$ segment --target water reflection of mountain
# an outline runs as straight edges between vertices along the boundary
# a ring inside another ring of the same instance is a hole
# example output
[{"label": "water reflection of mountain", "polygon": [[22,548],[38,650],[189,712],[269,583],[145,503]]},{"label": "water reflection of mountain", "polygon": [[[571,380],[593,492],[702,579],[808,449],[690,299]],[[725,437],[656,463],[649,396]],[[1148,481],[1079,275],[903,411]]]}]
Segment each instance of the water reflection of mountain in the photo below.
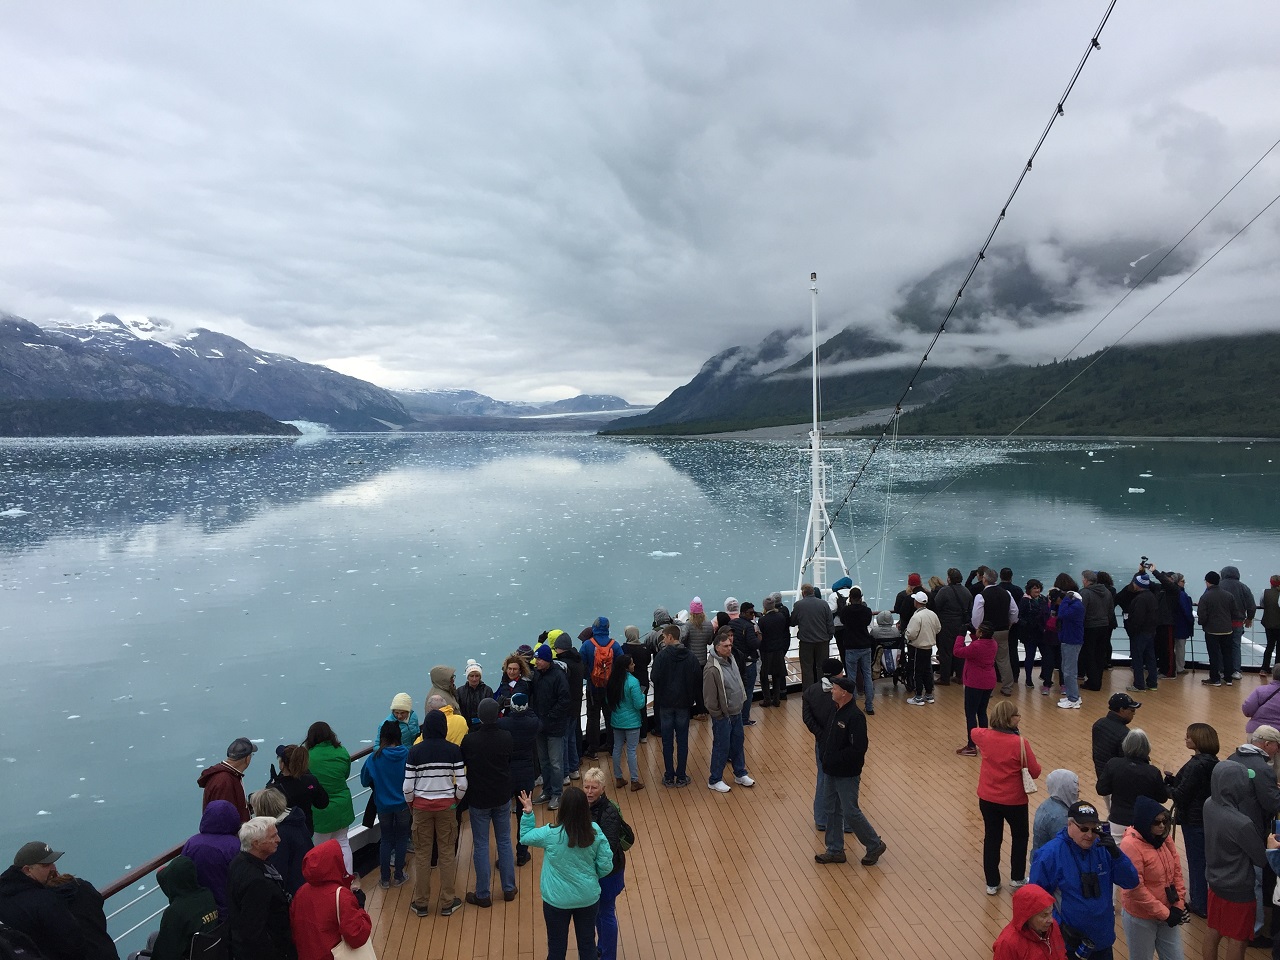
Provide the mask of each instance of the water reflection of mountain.
[{"label": "water reflection of mountain", "polygon": [[122,440],[12,442],[1,446],[0,510],[25,512],[0,519],[0,550],[21,552],[52,538],[74,535],[127,532],[141,526],[180,519],[210,534],[247,522],[265,509],[297,503],[362,482],[400,465],[412,447],[393,438],[360,436],[302,444],[290,438],[213,438],[209,439],[133,438]]}]

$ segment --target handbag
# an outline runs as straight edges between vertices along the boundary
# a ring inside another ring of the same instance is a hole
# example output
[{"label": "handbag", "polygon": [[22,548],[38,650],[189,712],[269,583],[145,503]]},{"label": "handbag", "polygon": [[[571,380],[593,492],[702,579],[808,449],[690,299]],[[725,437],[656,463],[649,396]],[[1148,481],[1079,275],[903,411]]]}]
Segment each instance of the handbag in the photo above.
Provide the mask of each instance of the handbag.
[{"label": "handbag", "polygon": [[[331,950],[333,960],[377,960],[372,943],[372,931],[370,937],[361,947],[350,947],[341,936],[337,944]],[[338,916],[339,926],[341,930],[340,911],[340,902],[341,886],[335,889],[335,909]]]},{"label": "handbag", "polygon": [[1026,745],[1025,738],[1020,737],[1021,767],[1022,784],[1025,793],[1030,794],[1034,793],[1038,791],[1038,786],[1026,767]]}]

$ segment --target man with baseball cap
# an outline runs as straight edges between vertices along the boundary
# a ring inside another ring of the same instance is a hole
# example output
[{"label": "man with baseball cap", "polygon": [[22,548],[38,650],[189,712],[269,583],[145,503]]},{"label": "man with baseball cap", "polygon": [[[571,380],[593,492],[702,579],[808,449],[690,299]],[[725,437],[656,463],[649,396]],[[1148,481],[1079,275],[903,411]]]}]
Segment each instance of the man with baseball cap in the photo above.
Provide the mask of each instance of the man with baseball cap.
[{"label": "man with baseball cap", "polygon": [[59,875],[55,863],[63,854],[42,841],[33,841],[23,845],[16,853],[12,866],[0,874],[0,921],[24,934],[32,940],[43,955],[51,960],[82,960],[86,952],[86,944],[78,923],[67,905],[67,900],[50,888],[49,881]]},{"label": "man with baseball cap", "polygon": [[844,676],[836,676],[831,681],[831,697],[836,708],[828,719],[819,743],[820,766],[825,776],[826,851],[815,856],[815,862],[822,864],[845,863],[844,824],[850,824],[853,832],[867,849],[861,861],[864,866],[874,866],[888,847],[858,806],[860,782],[868,746],[866,718],[855,702],[856,682]]},{"label": "man with baseball cap", "polygon": [[1139,885],[1139,876],[1133,864],[1105,829],[1095,804],[1079,800],[1068,809],[1067,825],[1035,854],[1029,880],[1060,899],[1054,914],[1060,925],[1069,955],[1074,955],[1078,946],[1086,940],[1092,945],[1091,960],[1112,960],[1115,935],[1115,914],[1113,902],[1113,883],[1127,890]]},{"label": "man with baseball cap", "polygon": [[245,772],[258,748],[246,737],[234,739],[227,749],[226,759],[203,771],[196,782],[204,790],[202,810],[213,800],[226,800],[235,806],[243,824],[251,818],[242,782]]}]

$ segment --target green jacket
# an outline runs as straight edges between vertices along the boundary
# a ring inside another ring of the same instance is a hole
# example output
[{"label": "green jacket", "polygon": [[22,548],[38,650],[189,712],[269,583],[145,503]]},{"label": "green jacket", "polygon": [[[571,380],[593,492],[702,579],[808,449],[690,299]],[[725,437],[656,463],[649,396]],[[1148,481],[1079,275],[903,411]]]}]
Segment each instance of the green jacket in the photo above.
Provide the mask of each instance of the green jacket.
[{"label": "green jacket", "polygon": [[629,730],[640,728],[645,708],[645,696],[635,675],[627,675],[620,701],[613,709],[610,724],[614,729]]},{"label": "green jacket", "polygon": [[543,901],[561,909],[569,910],[589,906],[598,902],[601,894],[599,880],[613,871],[613,855],[608,841],[598,824],[593,823],[594,841],[591,847],[583,848],[570,847],[564,830],[557,826],[537,826],[534,814],[526,813],[521,816],[519,841],[527,846],[543,848],[545,852],[540,881],[540,890]]},{"label": "green jacket", "polygon": [[162,917],[160,929],[152,951],[152,960],[184,960],[188,955],[193,934],[214,929],[220,922],[219,912],[211,892],[198,884],[194,861],[184,856],[178,856],[158,872],[157,881],[161,889],[168,897],[170,902]]},{"label": "green jacket", "polygon": [[313,823],[315,832],[319,834],[334,833],[348,828],[354,820],[353,800],[347,780],[351,771],[351,761],[349,753],[345,747],[336,747],[329,743],[320,743],[308,750],[311,772],[329,795],[328,807],[313,810]]}]

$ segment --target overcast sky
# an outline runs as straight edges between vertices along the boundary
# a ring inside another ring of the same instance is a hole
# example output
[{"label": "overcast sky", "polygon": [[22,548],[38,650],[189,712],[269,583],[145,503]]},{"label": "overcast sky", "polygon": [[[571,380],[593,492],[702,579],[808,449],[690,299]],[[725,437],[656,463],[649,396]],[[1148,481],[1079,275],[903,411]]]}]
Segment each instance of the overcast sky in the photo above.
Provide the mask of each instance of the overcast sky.
[{"label": "overcast sky", "polygon": [[[819,272],[823,326],[863,325],[918,351],[925,335],[893,318],[912,284],[975,253],[1104,12],[1105,2],[676,2],[138,4],[62,1],[0,7],[0,309],[37,321],[111,313],[165,317],[180,328],[203,326],[391,387],[468,387],[505,399],[549,399],[595,391],[652,403],[691,377],[712,353],[809,320],[808,272]],[[1280,4],[1122,0],[998,236],[1073,312],[992,310],[949,338],[938,360],[981,358],[990,343],[1029,359],[1061,354],[1121,293],[1116,265],[1090,261],[1091,248],[1128,262],[1180,237],[1280,134]],[[1280,327],[1280,203],[1135,333],[1140,338]],[[1280,192],[1279,148],[1190,241],[1190,269]],[[1186,272],[1132,298],[1080,351],[1109,343]]]}]

